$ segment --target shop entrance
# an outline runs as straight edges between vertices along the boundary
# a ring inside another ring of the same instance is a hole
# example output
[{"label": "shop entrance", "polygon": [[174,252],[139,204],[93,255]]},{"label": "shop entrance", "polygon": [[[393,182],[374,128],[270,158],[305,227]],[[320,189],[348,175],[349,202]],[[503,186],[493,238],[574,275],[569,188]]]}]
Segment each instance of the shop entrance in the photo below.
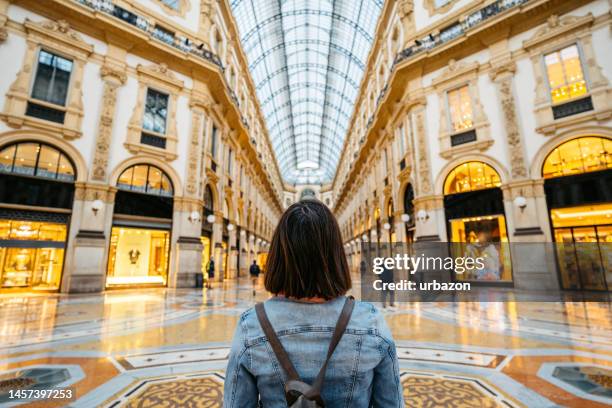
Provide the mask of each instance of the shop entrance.
[{"label": "shop entrance", "polygon": [[122,285],[165,285],[167,280],[169,244],[169,231],[149,229],[120,227],[116,226],[112,228],[108,268],[107,286]]},{"label": "shop entrance", "polygon": [[459,281],[484,282],[488,283],[511,284],[513,280],[511,263],[502,192],[500,188],[501,182],[499,175],[491,166],[482,162],[468,162],[458,166],[449,173],[444,185],[444,203],[450,242],[450,251],[452,257],[481,257],[486,260],[484,268],[477,270],[468,270],[460,274],[455,273],[455,279]]},{"label": "shop entrance", "polygon": [[120,176],[117,183],[118,190],[116,194],[114,216],[110,242],[106,284],[108,288],[139,286],[161,286],[167,284],[169,257],[170,237],[173,209],[173,189],[169,177],[159,168],[146,164],[140,164],[128,168]]},{"label": "shop entrance", "polygon": [[550,217],[561,284],[564,289],[590,290],[607,291],[612,290],[612,169],[612,140],[600,137],[588,136],[570,140],[556,147],[545,160],[542,172],[544,180],[547,203],[550,210]]}]

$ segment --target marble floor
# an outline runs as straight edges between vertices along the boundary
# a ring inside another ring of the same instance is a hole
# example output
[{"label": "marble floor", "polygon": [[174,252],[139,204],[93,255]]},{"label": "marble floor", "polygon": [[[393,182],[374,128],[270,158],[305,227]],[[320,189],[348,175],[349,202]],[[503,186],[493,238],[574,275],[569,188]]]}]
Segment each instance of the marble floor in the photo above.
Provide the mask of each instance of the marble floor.
[{"label": "marble floor", "polygon": [[[96,295],[0,295],[0,406],[55,407],[221,407],[224,374],[231,337],[240,312],[268,296],[261,288],[256,298],[252,298],[250,281],[225,282],[210,290],[182,290],[160,289],[118,290]],[[612,403],[612,305],[608,303],[483,303],[410,303],[384,312],[396,340],[407,406],[412,407],[609,407]],[[68,389],[74,392],[73,400],[27,402],[10,399],[9,389]]]}]

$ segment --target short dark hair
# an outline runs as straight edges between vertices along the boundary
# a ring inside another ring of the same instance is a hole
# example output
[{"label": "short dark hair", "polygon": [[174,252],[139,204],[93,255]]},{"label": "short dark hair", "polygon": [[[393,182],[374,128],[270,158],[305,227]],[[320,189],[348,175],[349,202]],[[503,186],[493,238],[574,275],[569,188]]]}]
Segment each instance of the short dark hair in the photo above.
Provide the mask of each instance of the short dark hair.
[{"label": "short dark hair", "polygon": [[325,204],[315,199],[304,199],[288,207],[282,216],[274,232],[266,265],[265,288],[273,294],[282,294],[287,297],[302,298],[319,297],[330,299],[343,295],[351,288],[351,279],[338,224],[334,216]]}]

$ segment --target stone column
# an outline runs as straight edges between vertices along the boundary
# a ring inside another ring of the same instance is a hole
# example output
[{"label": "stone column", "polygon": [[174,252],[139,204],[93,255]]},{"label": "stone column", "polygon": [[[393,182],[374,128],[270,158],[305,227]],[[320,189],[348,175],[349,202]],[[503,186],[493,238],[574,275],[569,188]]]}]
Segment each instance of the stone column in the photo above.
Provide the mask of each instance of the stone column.
[{"label": "stone column", "polygon": [[237,239],[235,226],[232,231],[229,231],[228,252],[228,260],[227,258],[228,266],[228,278],[233,279],[237,278],[237,258],[238,254],[236,245]]},{"label": "stone column", "polygon": [[211,242],[212,252],[213,250],[212,257],[214,259],[215,267],[215,274],[214,281],[222,281],[224,277],[224,271],[222,268],[222,261],[223,251],[222,244],[223,222],[223,213],[220,211],[215,211],[215,221],[213,225],[213,230]]},{"label": "stone column", "polygon": [[168,287],[183,288],[191,288],[195,287],[196,281],[196,275],[201,274],[202,260],[201,256],[203,247],[200,238],[202,226],[202,206],[201,201],[191,198],[180,198],[176,197],[174,205],[173,226],[173,240],[175,238],[175,243],[172,247],[175,251],[174,265],[178,265],[174,271],[171,267],[168,282]]},{"label": "stone column", "polygon": [[246,230],[242,229],[238,238],[240,243],[240,276],[244,277],[248,275],[248,270],[250,266],[248,254],[248,243]]},{"label": "stone column", "polygon": [[75,194],[71,221],[69,242],[67,250],[61,291],[67,293],[101,292],[105,286],[107,260],[114,202],[114,190],[105,185],[81,183],[76,183],[75,188]]},{"label": "stone column", "polygon": [[92,170],[91,171],[91,179],[102,182],[107,182],[108,174],[109,149],[112,142],[112,134],[114,118],[115,114],[118,89],[124,84],[127,78],[125,71],[121,69],[106,65],[101,68],[100,73],[104,83],[104,87],[101,106],[101,111],[98,126]]}]

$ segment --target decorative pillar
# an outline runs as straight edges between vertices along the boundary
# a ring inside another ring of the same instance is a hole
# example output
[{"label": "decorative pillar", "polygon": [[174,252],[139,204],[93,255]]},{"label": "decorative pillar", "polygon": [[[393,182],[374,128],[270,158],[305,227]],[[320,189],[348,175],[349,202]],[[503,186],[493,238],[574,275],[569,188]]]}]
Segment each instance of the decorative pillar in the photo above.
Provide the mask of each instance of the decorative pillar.
[{"label": "decorative pillar", "polygon": [[215,221],[213,225],[213,230],[211,242],[211,246],[213,250],[212,258],[214,259],[215,267],[215,274],[214,281],[222,281],[224,277],[224,271],[222,267],[223,248],[222,247],[223,221],[223,215],[222,211],[215,211]]},{"label": "decorative pillar", "polygon": [[67,293],[101,292],[105,288],[106,270],[110,232],[112,223],[115,189],[104,185],[96,184],[76,183],[73,208],[71,220],[69,243],[67,250],[61,291]]},{"label": "decorative pillar", "polygon": [[112,134],[114,118],[115,114],[118,88],[125,84],[127,77],[125,71],[106,65],[101,68],[100,73],[104,84],[104,88],[101,105],[101,110],[96,139],[94,156],[91,177],[92,180],[103,182],[107,181],[109,150],[112,140]]},{"label": "decorative pillar", "polygon": [[240,270],[239,275],[244,277],[248,275],[248,272],[251,262],[249,262],[248,249],[248,243],[246,230],[241,229],[240,234],[238,238],[240,243]]},{"label": "decorative pillar", "polygon": [[228,252],[228,256],[227,260],[228,264],[228,278],[233,279],[237,278],[237,257],[238,255],[236,243],[237,241],[237,233],[234,225],[234,229],[229,231]]}]

